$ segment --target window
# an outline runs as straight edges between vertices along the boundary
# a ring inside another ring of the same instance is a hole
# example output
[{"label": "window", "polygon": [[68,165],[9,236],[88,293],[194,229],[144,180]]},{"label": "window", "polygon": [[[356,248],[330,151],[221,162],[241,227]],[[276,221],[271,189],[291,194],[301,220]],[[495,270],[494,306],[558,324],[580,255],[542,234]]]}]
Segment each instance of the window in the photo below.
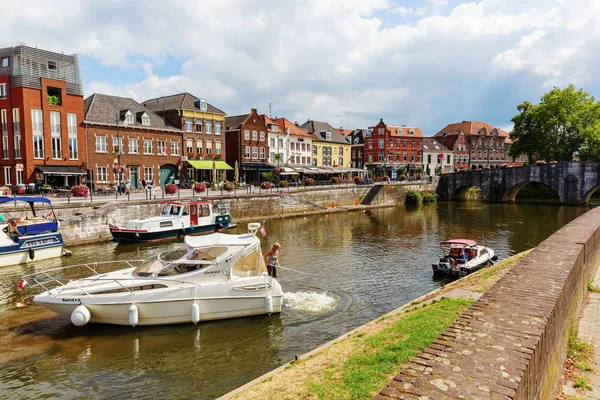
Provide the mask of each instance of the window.
[{"label": "window", "polygon": [[[196,133],[201,133],[202,131],[202,121],[196,121],[195,126],[196,124]],[[191,131],[191,127],[190,125],[190,130],[188,131]]]},{"label": "window", "polygon": [[270,147],[273,147],[274,149],[275,145],[275,138],[271,138],[270,137],[269,142]]},{"label": "window", "polygon": [[383,152],[379,152],[378,155],[378,161],[382,162],[386,160],[384,158],[384,154]]},{"label": "window", "polygon": [[6,98],[7,96],[6,84],[5,83],[1,83],[3,84],[0,84],[0,98]]},{"label": "window", "polygon": [[220,155],[222,154],[221,145],[222,147],[222,142],[220,141],[216,141],[215,144],[215,153],[216,155]]},{"label": "window", "polygon": [[449,155],[447,155],[447,162],[448,164],[451,162],[451,158],[450,160],[451,156]]},{"label": "window", "polygon": [[21,153],[21,136],[19,135],[15,135],[14,138],[14,153],[15,159],[20,159],[22,158]]},{"label": "window", "polygon": [[16,184],[18,185],[22,185],[23,183],[23,169],[19,167],[17,167],[16,170]]},{"label": "window", "polygon": [[276,125],[271,125],[271,130],[274,132],[278,132],[278,126]]},{"label": "window", "polygon": [[368,148],[371,149],[373,148],[373,142],[372,140],[368,140]]},{"label": "window", "polygon": [[415,159],[415,154],[412,154],[411,157],[411,161],[413,161],[414,163]]},{"label": "window", "polygon": [[260,141],[264,141],[265,139],[265,132],[260,132]]},{"label": "window", "polygon": [[125,123],[128,124],[133,124],[135,123],[133,114],[129,111],[128,110],[125,116]]},{"label": "window", "polygon": [[145,112],[142,116],[142,125],[150,125],[150,119],[149,117]]},{"label": "window", "polygon": [[2,158],[4,159],[8,159],[9,157],[9,148],[8,144],[9,142],[8,137],[7,135],[3,135],[2,138]]},{"label": "window", "polygon": [[192,132],[192,120],[190,119],[186,119],[185,122],[185,131],[188,132]]},{"label": "window", "polygon": [[51,132],[51,136],[52,158],[55,159],[61,159],[62,157],[61,129],[60,120],[60,112],[50,111]]},{"label": "window", "polygon": [[7,57],[3,57],[1,60],[0,67],[4,68],[9,67],[9,58]]},{"label": "window", "polygon": [[11,167],[9,166],[5,166],[4,169],[4,181],[5,185],[11,185]]},{"label": "window", "polygon": [[206,154],[211,155],[213,151],[213,144],[211,140],[207,140],[206,143]]},{"label": "window", "polygon": [[201,99],[200,102],[200,108],[202,111],[206,111],[207,109],[207,101],[203,99]]},{"label": "window", "polygon": [[343,156],[344,154],[344,148],[340,146],[339,151],[339,156]]},{"label": "window", "polygon": [[384,148],[385,146],[384,140],[382,139],[380,139],[378,145],[379,148]]},{"label": "window", "polygon": [[318,146],[314,145],[312,147],[312,154],[315,155],[317,154],[317,147]]},{"label": "window", "polygon": [[2,133],[3,135],[7,135],[8,131],[7,120],[7,113],[5,109],[4,109],[0,111],[0,118],[2,129]]},{"label": "window", "polygon": [[144,167],[144,180],[145,180],[149,183],[153,181],[154,177],[153,172],[153,168],[151,167]]},{"label": "window", "polygon": [[157,154],[160,155],[166,155],[167,153],[166,145],[166,141],[162,140],[158,140],[157,143]]},{"label": "window", "polygon": [[20,129],[20,115],[19,110],[18,108],[14,108],[12,111],[13,121],[13,131],[15,135],[19,135],[21,130]]},{"label": "window", "polygon": [[244,149],[244,156],[245,158],[249,158],[250,156],[250,146],[245,146]]},{"label": "window", "polygon": [[179,155],[180,153],[180,145],[178,141],[171,141],[171,155]]},{"label": "window", "polygon": [[258,135],[257,131],[252,131],[252,139],[253,141],[257,141],[258,139]]},{"label": "window", "polygon": [[250,134],[249,130],[244,130],[244,140],[250,140]]},{"label": "window", "polygon": [[382,135],[385,133],[385,129],[383,128],[379,128],[379,134]]},{"label": "window", "polygon": [[62,103],[61,89],[59,88],[51,87],[47,87],[47,101],[49,105],[53,105],[60,106]]},{"label": "window", "polygon": [[215,123],[214,125],[215,131],[215,135],[221,135],[221,124],[219,123]]},{"label": "window", "polygon": [[56,71],[57,67],[56,62],[54,61],[47,61],[47,66],[48,70],[52,71]]},{"label": "window", "polygon": [[405,161],[406,163],[407,159],[407,155],[405,152],[403,155],[403,161]]},{"label": "window", "polygon": [[371,137],[373,132],[373,130],[371,129],[367,129],[366,135],[367,137]]},{"label": "window", "polygon": [[193,150],[194,140],[191,138],[187,138],[186,141],[186,153],[188,154],[193,153],[194,148]]},{"label": "window", "polygon": [[129,151],[130,154],[138,154],[139,152],[139,146],[138,139],[129,139],[128,143]]},{"label": "window", "polygon": [[152,140],[148,140],[144,139],[144,150],[143,148],[144,154],[153,154],[153,144]]},{"label": "window", "polygon": [[331,140],[331,132],[327,131],[329,132],[326,132],[326,140],[329,140],[327,141]]},{"label": "window", "polygon": [[196,143],[196,151],[198,154],[202,154],[203,152],[203,144],[202,140],[197,140]]},{"label": "window", "polygon": [[258,147],[252,147],[252,159],[258,159]]},{"label": "window", "polygon": [[67,117],[68,139],[69,155],[70,160],[78,160],[78,148],[77,125],[77,115],[74,113],[68,113]]},{"label": "window", "polygon": [[278,139],[278,144],[279,148],[283,148],[284,147],[283,143],[284,143],[283,139]]},{"label": "window", "polygon": [[212,128],[211,123],[210,121],[206,121],[205,124],[205,133],[208,134],[212,134]]},{"label": "window", "polygon": [[290,145],[290,150],[294,151],[296,148],[296,144],[295,142],[291,142]]},{"label": "window", "polygon": [[107,167],[97,167],[97,182],[106,182],[108,181],[107,174]]},{"label": "window", "polygon": [[315,167],[317,166],[317,160],[318,159],[314,158],[312,160],[312,166],[316,166]]},{"label": "window", "polygon": [[123,153],[123,138],[119,137],[120,138],[114,137],[112,139],[113,153],[116,155],[118,155]]},{"label": "window", "polygon": [[410,135],[414,136],[415,132],[415,131],[411,129],[410,131],[409,129],[409,135]]},{"label": "window", "polygon": [[416,149],[416,142],[414,141],[412,141],[412,149]]},{"label": "window", "polygon": [[338,166],[342,167],[344,162],[343,157],[340,157],[338,161]]},{"label": "window", "polygon": [[96,152],[100,152],[105,153],[107,152],[107,140],[106,136],[97,136],[96,139]]},{"label": "window", "polygon": [[430,164],[431,164],[431,154],[428,154],[427,157],[427,163]]},{"label": "window", "polygon": [[373,156],[374,155],[370,154],[368,156],[368,160],[371,164],[373,161]]},{"label": "window", "polygon": [[260,159],[263,160],[265,159],[265,149],[266,148],[262,147],[260,149]]}]

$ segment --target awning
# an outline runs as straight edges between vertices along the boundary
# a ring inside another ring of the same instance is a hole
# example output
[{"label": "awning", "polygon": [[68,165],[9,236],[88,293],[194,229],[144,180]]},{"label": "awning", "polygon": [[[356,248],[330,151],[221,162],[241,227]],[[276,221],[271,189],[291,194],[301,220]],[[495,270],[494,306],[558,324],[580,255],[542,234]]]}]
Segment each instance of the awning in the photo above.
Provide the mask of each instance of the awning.
[{"label": "awning", "polygon": [[242,170],[247,171],[253,171],[251,170],[258,171],[273,171],[275,167],[275,166],[264,163],[242,163]]},{"label": "awning", "polygon": [[298,175],[298,171],[297,173],[293,168],[285,167],[283,167],[283,171],[279,173],[281,174],[279,175]]},{"label": "awning", "polygon": [[217,170],[233,170],[233,168],[223,161],[203,160],[190,160],[186,161],[195,169],[204,170],[212,170],[214,163]]},{"label": "awning", "polygon": [[86,173],[81,171],[80,167],[72,166],[36,166],[36,169],[40,170],[43,174],[48,175],[57,175],[61,176],[70,175],[86,175]]}]

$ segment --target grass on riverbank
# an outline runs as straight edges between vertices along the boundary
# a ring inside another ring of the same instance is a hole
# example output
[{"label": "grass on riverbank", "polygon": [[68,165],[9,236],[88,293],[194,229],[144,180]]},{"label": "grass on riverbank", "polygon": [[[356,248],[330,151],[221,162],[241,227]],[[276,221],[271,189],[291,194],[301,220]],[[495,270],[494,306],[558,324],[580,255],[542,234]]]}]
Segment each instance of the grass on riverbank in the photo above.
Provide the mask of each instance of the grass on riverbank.
[{"label": "grass on riverbank", "polygon": [[[399,372],[408,361],[426,347],[458,317],[474,301],[461,299],[443,299],[432,303],[415,303],[379,318],[365,325],[346,338],[338,341],[310,356],[290,364],[282,371],[266,379],[238,394],[235,399],[369,399],[385,386],[393,376]],[[474,291],[486,291],[518,261],[529,252],[523,252],[455,282],[450,283],[440,290],[432,294],[431,298],[454,289],[461,288]]]}]

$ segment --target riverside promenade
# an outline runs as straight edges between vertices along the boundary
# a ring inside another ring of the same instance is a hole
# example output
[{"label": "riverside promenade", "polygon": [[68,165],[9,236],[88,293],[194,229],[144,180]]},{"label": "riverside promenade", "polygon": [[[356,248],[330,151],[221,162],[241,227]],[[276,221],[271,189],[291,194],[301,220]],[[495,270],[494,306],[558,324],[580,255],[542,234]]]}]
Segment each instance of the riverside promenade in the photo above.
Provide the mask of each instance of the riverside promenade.
[{"label": "riverside promenade", "polygon": [[600,258],[600,208],[596,208],[573,221],[544,241],[521,260],[483,296],[389,382],[373,399],[380,400],[401,399],[552,399],[560,389],[560,382],[570,331],[576,326],[578,316],[583,307],[589,281],[596,275]]}]

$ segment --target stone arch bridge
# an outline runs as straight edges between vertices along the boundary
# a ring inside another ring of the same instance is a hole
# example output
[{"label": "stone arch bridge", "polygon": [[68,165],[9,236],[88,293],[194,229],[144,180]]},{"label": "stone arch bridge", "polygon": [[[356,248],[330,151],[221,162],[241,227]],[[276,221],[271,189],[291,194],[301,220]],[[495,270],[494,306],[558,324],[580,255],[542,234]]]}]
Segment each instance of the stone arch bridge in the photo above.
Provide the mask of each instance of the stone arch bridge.
[{"label": "stone arch bridge", "polygon": [[513,201],[521,188],[531,182],[538,182],[548,186],[555,190],[563,204],[580,204],[587,203],[592,194],[600,187],[600,163],[590,162],[562,162],[553,164],[525,166],[516,168],[496,169],[447,174],[441,176],[436,190],[441,200],[450,200],[462,198],[467,190],[474,186],[480,188],[484,197],[488,200],[494,202],[502,202]]}]

